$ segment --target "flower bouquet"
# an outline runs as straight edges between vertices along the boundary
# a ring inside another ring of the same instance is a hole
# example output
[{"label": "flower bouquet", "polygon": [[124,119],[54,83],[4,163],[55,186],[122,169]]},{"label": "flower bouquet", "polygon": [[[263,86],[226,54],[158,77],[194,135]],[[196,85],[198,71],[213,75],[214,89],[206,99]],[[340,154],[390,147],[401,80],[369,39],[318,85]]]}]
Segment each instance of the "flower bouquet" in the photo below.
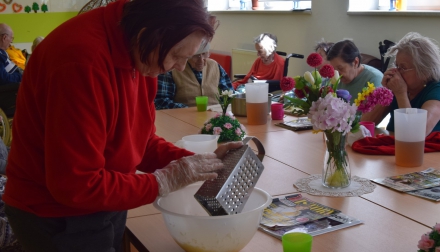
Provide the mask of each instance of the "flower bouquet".
[{"label": "flower bouquet", "polygon": [[233,91],[228,90],[220,91],[219,89],[219,93],[216,97],[222,109],[222,114],[218,113],[217,115],[205,122],[200,132],[203,134],[219,135],[218,143],[219,142],[238,141],[242,140],[246,133],[243,125],[229,112],[227,112],[227,107],[231,104],[233,97],[234,99]]},{"label": "flower bouquet", "polygon": [[419,248],[418,252],[440,252],[440,223],[438,223],[431,229],[433,230],[422,235],[422,236],[418,243],[418,248]]}]

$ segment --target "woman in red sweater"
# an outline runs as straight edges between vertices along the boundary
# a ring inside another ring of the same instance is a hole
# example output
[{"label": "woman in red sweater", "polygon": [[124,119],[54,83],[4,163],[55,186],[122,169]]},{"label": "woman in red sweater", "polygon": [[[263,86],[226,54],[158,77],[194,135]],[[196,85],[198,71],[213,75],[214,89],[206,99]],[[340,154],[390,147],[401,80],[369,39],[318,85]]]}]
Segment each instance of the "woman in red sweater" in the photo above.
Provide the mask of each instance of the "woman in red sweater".
[{"label": "woman in red sweater", "polygon": [[[198,155],[176,147],[156,135],[154,123],[155,115],[154,99],[157,91],[156,75],[175,69],[183,70],[187,61],[199,48],[210,40],[214,33],[212,19],[204,8],[202,0],[119,0],[106,6],[81,14],[62,24],[49,34],[34,51],[25,71],[18,96],[13,128],[14,140],[9,156],[7,170],[8,180],[3,198],[6,204],[6,213],[16,236],[27,251],[120,251],[127,210],[153,202],[158,195],[164,195],[196,181],[216,178],[215,171],[223,166],[220,159],[230,148],[238,148],[242,143],[234,143],[220,147],[215,153]],[[136,170],[143,170],[147,174],[135,174]]]}]

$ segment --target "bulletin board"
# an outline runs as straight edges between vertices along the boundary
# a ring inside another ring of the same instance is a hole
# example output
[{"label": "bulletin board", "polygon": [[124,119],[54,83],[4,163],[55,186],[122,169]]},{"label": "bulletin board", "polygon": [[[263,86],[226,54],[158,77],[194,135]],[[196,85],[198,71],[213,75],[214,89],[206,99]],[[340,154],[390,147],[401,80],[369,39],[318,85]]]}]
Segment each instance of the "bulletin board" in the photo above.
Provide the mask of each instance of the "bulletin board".
[{"label": "bulletin board", "polygon": [[90,0],[0,0],[0,14],[28,13],[30,14],[35,13],[60,12],[77,12]]}]

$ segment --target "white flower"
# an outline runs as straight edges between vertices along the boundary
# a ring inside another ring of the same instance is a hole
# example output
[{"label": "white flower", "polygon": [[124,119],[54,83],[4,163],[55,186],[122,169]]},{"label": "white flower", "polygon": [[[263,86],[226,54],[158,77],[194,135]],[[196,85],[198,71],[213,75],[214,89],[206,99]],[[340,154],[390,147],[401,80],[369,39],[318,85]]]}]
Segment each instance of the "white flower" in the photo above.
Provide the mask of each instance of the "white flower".
[{"label": "white flower", "polygon": [[304,75],[304,79],[312,85],[314,85],[315,81],[312,75],[309,71],[306,71]]},{"label": "white flower", "polygon": [[339,72],[336,70],[334,70],[334,75],[331,79],[330,81],[332,85],[333,84],[334,85],[339,78]]},{"label": "white flower", "polygon": [[226,96],[227,94],[228,97],[232,97],[233,95],[233,91],[231,90],[225,90],[221,92],[222,96]]}]

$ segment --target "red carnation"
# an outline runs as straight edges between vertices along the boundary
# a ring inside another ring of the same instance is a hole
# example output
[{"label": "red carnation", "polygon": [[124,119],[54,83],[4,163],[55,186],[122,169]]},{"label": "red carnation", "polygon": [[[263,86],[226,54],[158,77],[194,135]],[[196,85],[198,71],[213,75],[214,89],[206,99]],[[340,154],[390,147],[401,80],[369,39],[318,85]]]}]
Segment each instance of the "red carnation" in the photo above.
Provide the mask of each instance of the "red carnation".
[{"label": "red carnation", "polygon": [[289,77],[283,77],[280,82],[280,88],[285,92],[287,92],[291,90],[295,87],[295,80],[293,78]]},{"label": "red carnation", "polygon": [[315,68],[316,67],[320,65],[321,65],[323,60],[321,55],[318,53],[312,53],[308,56],[307,60],[307,64],[310,66]]},{"label": "red carnation", "polygon": [[300,90],[301,89],[295,89],[294,94],[295,92],[296,97],[301,99],[305,97],[304,91],[307,95],[309,93],[309,89],[306,85],[304,88]]},{"label": "red carnation", "polygon": [[334,93],[334,91],[331,86],[324,86],[320,88],[319,92],[319,96],[322,97],[323,97],[322,94],[324,91],[325,89],[325,94],[332,93]]},{"label": "red carnation", "polygon": [[319,71],[320,75],[323,77],[328,78],[332,78],[334,75],[334,69],[331,65],[327,64],[323,65]]}]

